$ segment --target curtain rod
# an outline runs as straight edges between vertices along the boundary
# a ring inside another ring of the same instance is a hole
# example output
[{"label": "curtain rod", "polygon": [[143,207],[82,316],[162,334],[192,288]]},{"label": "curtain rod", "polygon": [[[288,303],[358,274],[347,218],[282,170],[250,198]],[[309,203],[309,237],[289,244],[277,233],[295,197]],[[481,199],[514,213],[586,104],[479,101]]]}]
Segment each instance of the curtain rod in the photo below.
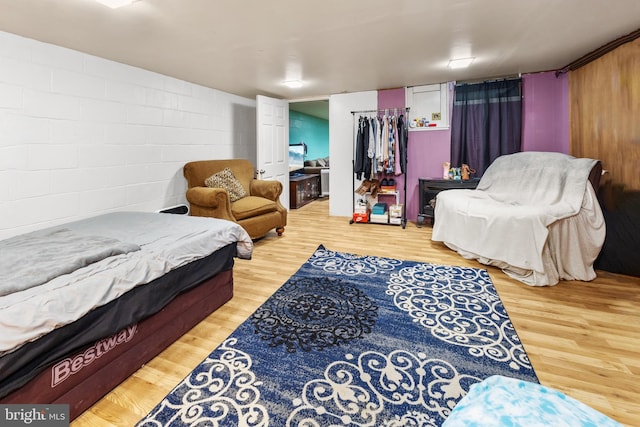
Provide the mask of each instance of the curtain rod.
[{"label": "curtain rod", "polygon": [[580,68],[614,50],[620,46],[634,40],[640,36],[640,29],[637,30],[610,42],[590,52],[562,68],[556,72],[556,77],[560,75]]},{"label": "curtain rod", "polygon": [[517,80],[522,78],[521,72],[516,75],[510,75],[499,77],[479,79],[475,80],[471,80],[455,81],[455,85],[479,84],[480,83],[491,83],[505,81]]},{"label": "curtain rod", "polygon": [[390,107],[392,108],[377,109],[367,110],[351,111],[351,114],[368,113],[381,112],[385,112],[391,110],[405,110],[407,113],[410,109],[410,107]]}]

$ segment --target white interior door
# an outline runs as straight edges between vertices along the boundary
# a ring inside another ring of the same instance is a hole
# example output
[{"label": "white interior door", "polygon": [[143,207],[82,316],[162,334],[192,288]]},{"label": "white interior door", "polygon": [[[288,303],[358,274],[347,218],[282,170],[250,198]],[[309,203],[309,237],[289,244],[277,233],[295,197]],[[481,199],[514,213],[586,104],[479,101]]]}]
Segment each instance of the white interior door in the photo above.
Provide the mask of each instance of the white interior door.
[{"label": "white interior door", "polygon": [[288,101],[258,95],[256,99],[257,133],[257,173],[258,179],[273,180],[278,179],[283,185],[283,191],[280,197],[281,204],[289,210],[289,160],[288,156],[289,134],[289,106]]}]

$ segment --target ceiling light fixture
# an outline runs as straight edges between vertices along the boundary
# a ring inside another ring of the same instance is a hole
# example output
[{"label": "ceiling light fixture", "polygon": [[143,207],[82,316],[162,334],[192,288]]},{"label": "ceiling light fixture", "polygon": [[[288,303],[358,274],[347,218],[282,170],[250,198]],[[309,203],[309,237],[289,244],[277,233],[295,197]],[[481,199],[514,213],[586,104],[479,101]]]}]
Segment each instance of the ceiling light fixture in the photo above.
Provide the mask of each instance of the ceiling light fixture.
[{"label": "ceiling light fixture", "polygon": [[471,65],[475,58],[473,57],[468,57],[470,58],[453,59],[449,61],[448,66],[448,67],[452,69],[465,68]]},{"label": "ceiling light fixture", "polygon": [[95,1],[113,9],[129,5],[138,0],[95,0]]},{"label": "ceiling light fixture", "polygon": [[303,85],[302,81],[298,80],[287,80],[289,81],[284,81],[283,84],[284,85],[288,87],[293,89],[302,87]]}]

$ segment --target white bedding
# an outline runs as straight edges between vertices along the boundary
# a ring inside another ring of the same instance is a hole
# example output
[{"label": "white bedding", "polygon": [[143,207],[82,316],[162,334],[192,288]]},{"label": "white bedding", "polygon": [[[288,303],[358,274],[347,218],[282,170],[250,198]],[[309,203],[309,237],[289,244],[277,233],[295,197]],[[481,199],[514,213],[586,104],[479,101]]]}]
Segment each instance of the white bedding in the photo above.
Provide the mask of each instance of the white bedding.
[{"label": "white bedding", "polygon": [[59,276],[70,273],[80,268],[102,260],[109,257],[139,250],[139,246],[107,237],[75,233],[67,229],[58,229],[45,233],[34,233],[24,234],[0,241],[0,297],[41,285]]},{"label": "white bedding", "polygon": [[218,219],[145,212],[116,212],[39,231],[33,233],[45,233],[59,228],[69,229],[75,232],[102,236],[139,245],[141,250],[114,256],[53,279],[42,285],[23,291],[0,297],[0,355],[15,350],[26,342],[32,341],[57,328],[72,322],[88,312],[117,298],[136,286],[147,283],[176,268],[202,258],[231,243],[237,242],[237,254],[239,258],[250,259],[253,248],[253,243],[246,231],[236,223]]},{"label": "white bedding", "polygon": [[433,241],[441,241],[464,257],[501,268],[507,274],[527,284],[539,286],[556,284],[560,280],[592,280],[595,276],[593,264],[604,242],[605,232],[604,219],[593,188],[587,179],[596,161],[591,159],[578,159],[564,154],[527,152],[500,157],[487,169],[476,190],[449,190],[438,194],[435,210],[435,220],[432,236]]}]

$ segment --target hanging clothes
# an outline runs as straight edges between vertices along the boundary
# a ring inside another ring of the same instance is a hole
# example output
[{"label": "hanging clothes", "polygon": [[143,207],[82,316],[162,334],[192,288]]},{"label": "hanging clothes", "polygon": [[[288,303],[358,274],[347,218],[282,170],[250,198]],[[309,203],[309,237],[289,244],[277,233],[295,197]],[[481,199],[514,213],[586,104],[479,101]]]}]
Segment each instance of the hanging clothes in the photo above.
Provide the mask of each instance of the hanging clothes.
[{"label": "hanging clothes", "polygon": [[354,167],[354,172],[358,180],[362,179],[362,176],[365,170],[366,156],[365,136],[365,132],[367,132],[367,142],[368,140],[368,123],[366,117],[360,116],[358,123],[358,128],[356,140],[355,156]]},{"label": "hanging clothes", "polygon": [[389,121],[389,117],[385,114],[383,118],[384,122],[383,125],[383,129],[382,140],[383,138],[382,147],[382,167],[383,171],[388,168],[389,154],[388,156],[389,150],[389,140],[390,136]]},{"label": "hanging clothes", "polygon": [[354,172],[358,180],[365,179],[369,180],[378,179],[380,174],[387,174],[400,175],[406,173],[407,157],[408,130],[404,114],[397,115],[397,110],[391,113],[386,110],[381,116],[368,117],[364,116],[359,116],[355,147]]},{"label": "hanging clothes", "polygon": [[369,161],[371,165],[371,169],[370,178],[377,175],[377,167],[375,159],[377,132],[378,125],[378,121],[375,117],[370,119],[370,125],[369,142],[367,156]]},{"label": "hanging clothes", "polygon": [[388,152],[388,160],[387,164],[386,173],[390,174],[394,173],[395,157],[395,152],[397,131],[396,118],[395,116],[390,116],[390,128]]},{"label": "hanging clothes", "polygon": [[405,119],[404,115],[400,115],[398,118],[398,142],[399,162],[398,167],[396,170],[396,175],[402,174],[406,173],[407,159],[408,130],[404,119]]},{"label": "hanging clothes", "polygon": [[384,117],[378,117],[376,118],[378,125],[378,131],[376,137],[376,150],[375,154],[376,170],[378,172],[382,172],[384,167],[383,160],[383,143],[385,130],[384,129]]},{"label": "hanging clothes", "polygon": [[395,126],[394,152],[394,158],[393,171],[394,175],[401,175],[402,173],[401,163],[400,142],[401,137],[400,132],[400,127],[399,118],[396,118],[394,122]]}]

